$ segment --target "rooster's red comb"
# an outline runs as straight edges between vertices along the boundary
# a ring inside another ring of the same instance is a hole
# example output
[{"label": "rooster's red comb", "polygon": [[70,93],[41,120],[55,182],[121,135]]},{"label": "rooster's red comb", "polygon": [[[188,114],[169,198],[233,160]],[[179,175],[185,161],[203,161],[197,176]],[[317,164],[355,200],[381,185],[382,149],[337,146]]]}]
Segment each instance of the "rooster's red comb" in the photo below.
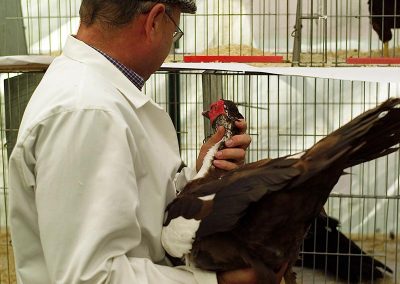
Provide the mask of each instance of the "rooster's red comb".
[{"label": "rooster's red comb", "polygon": [[219,115],[226,114],[225,103],[226,102],[222,99],[221,99],[216,102],[212,103],[210,106],[210,110],[204,112],[201,114],[211,120],[210,121],[210,122],[212,126],[214,121]]}]

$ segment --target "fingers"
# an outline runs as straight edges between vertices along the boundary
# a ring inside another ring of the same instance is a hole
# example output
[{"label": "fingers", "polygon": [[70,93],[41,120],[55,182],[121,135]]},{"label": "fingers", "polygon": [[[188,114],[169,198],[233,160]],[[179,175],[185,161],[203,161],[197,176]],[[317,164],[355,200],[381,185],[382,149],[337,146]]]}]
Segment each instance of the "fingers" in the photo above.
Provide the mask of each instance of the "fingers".
[{"label": "fingers", "polygon": [[240,119],[236,121],[235,120],[235,125],[240,129],[240,133],[243,134],[246,132],[247,128],[247,123],[244,119]]},{"label": "fingers", "polygon": [[255,270],[251,268],[244,268],[246,269],[241,269],[222,272],[218,273],[217,275],[217,279],[219,284],[252,284],[257,283],[257,276]]},{"label": "fingers", "polygon": [[[229,171],[237,168],[244,164],[246,152],[245,150],[248,148],[251,142],[251,137],[247,134],[243,133],[243,134],[236,135],[232,137],[227,141],[225,143],[226,148],[216,153],[214,162],[213,163],[214,166],[220,169]],[[238,127],[240,127],[241,131],[246,131],[247,127],[247,123],[243,120],[241,120],[236,122]]]},{"label": "fingers", "polygon": [[277,283],[278,284],[280,283],[286,271],[288,266],[288,262],[285,262],[280,268],[278,272],[276,273]]},{"label": "fingers", "polygon": [[234,161],[234,162],[227,160],[214,160],[213,162],[213,166],[220,169],[227,171],[233,170],[238,168],[239,167],[244,164],[244,160],[242,161]]},{"label": "fingers", "polygon": [[214,162],[213,163],[215,167],[225,170],[231,170],[236,168],[244,164],[245,155],[246,153],[244,149],[240,148],[230,148],[232,149],[227,148],[216,153]]},{"label": "fingers", "polygon": [[[245,269],[240,269],[222,272],[217,273],[217,277],[218,283],[227,284],[252,284],[257,283],[258,279],[256,272],[253,268],[243,268]],[[288,262],[284,263],[279,271],[276,275],[277,284],[279,284],[281,281],[286,270],[288,266]]]},{"label": "fingers", "polygon": [[247,134],[239,134],[241,135],[236,135],[232,137],[227,141],[225,142],[225,146],[229,148],[238,148],[247,149],[251,142],[251,137]]},{"label": "fingers", "polygon": [[240,148],[227,148],[219,151],[215,154],[215,158],[219,160],[244,160],[245,156],[246,153],[244,149]]},{"label": "fingers", "polygon": [[[235,122],[236,126],[240,129],[240,134],[236,135],[232,137],[227,141],[225,143],[226,148],[220,151],[215,155],[215,159],[213,162],[214,166],[220,169],[229,171],[237,168],[244,164],[245,156],[246,155],[245,151],[249,146],[251,142],[251,137],[245,133],[247,129],[247,124],[245,120],[239,120]],[[214,145],[222,139],[225,133],[225,128],[220,125],[217,130],[202,146],[200,150],[199,156],[196,162],[196,168],[198,172],[200,169],[207,151]]]}]

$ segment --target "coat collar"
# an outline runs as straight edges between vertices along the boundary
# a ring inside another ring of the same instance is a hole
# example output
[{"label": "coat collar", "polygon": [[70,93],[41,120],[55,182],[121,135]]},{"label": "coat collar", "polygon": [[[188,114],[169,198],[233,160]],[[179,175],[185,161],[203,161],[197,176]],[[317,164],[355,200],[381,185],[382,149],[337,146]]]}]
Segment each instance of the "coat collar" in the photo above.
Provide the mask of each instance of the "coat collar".
[{"label": "coat collar", "polygon": [[137,109],[141,107],[151,99],[146,96],[139,90],[134,85],[128,78],[109,61],[104,56],[88,45],[72,36],[69,36],[63,50],[63,55],[71,59],[85,64],[109,80]]}]

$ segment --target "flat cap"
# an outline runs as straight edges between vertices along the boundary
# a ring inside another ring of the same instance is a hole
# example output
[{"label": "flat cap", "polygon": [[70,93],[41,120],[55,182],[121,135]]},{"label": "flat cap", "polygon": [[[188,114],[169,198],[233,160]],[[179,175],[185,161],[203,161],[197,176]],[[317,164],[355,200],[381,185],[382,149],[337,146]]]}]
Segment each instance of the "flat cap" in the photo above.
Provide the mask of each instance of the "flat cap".
[{"label": "flat cap", "polygon": [[168,4],[173,5],[175,5],[179,7],[183,13],[188,13],[193,14],[195,13],[197,9],[196,5],[195,0],[138,0],[141,1],[150,1],[155,2]]}]

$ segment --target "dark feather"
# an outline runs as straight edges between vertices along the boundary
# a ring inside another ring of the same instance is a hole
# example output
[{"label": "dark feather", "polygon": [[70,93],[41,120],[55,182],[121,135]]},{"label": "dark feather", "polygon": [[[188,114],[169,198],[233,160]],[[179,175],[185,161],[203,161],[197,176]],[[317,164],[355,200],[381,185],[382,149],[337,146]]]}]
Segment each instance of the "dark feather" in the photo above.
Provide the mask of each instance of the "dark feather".
[{"label": "dark feather", "polygon": [[371,18],[371,24],[373,28],[378,35],[380,40],[383,42],[389,42],[392,38],[392,33],[391,29],[400,27],[400,0],[369,0],[368,2],[369,10]]},{"label": "dark feather", "polygon": [[338,230],[339,225],[339,221],[331,217],[320,214],[311,225],[308,235],[304,240],[303,247],[304,252],[295,265],[325,271],[325,270],[330,274],[344,281],[352,283],[357,283],[361,281],[367,281],[376,280],[383,277],[384,270],[391,273],[394,272],[380,261],[368,255],[355,243]]},{"label": "dark feather", "polygon": [[[226,173],[217,179],[206,177],[188,184],[177,199],[187,198],[194,204],[190,197],[195,198],[215,194],[214,200],[202,203],[201,209],[187,210],[185,206],[174,206],[184,201],[174,201],[168,208],[168,215],[177,216],[188,213],[202,219],[192,247],[191,259],[199,268],[217,271],[229,270],[251,266],[257,271],[260,283],[275,283],[273,271],[289,260],[289,269],[297,260],[300,247],[307,232],[314,219],[319,215],[331,191],[346,168],[389,154],[398,148],[391,148],[400,142],[400,99],[390,99],[379,106],[362,114],[321,140],[308,150],[299,158],[286,157],[260,161],[246,165],[234,171]],[[184,212],[180,213],[181,208],[185,208]],[[208,205],[206,211],[204,204]]]}]

